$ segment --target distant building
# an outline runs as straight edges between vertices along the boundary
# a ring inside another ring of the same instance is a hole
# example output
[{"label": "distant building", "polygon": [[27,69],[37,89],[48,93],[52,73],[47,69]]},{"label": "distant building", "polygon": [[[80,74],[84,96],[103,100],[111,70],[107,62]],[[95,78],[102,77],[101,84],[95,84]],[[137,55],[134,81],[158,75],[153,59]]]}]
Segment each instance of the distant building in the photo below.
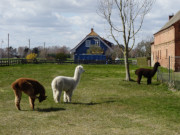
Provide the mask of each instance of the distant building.
[{"label": "distant building", "polygon": [[153,66],[156,61],[160,62],[161,66],[168,68],[169,66],[169,56],[171,56],[171,69],[175,70],[176,71],[180,70],[180,59],[175,59],[175,57],[180,56],[180,11],[174,15],[169,16],[169,20],[158,32],[154,34],[154,41],[151,46],[151,65]]},{"label": "distant building", "polygon": [[[94,32],[93,28],[92,28],[90,33],[76,46],[70,51],[74,56],[74,61],[83,60],[93,60],[91,61],[95,60],[97,61],[106,60],[105,52],[109,49],[110,50],[112,50],[113,43],[110,42],[102,38],[95,32]],[[99,48],[100,49],[102,50],[97,54],[97,53],[92,54],[94,53],[92,51],[91,55],[89,52],[88,54],[88,49],[92,46],[95,46]]]}]

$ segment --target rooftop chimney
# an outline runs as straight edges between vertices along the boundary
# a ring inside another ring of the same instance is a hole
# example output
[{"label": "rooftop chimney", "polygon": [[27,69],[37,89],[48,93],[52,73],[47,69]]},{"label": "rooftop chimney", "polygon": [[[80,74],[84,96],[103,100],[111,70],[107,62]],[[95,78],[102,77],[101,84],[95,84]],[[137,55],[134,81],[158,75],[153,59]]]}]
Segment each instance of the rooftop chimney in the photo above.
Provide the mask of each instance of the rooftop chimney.
[{"label": "rooftop chimney", "polygon": [[169,20],[175,15],[173,14],[171,15],[169,15]]},{"label": "rooftop chimney", "polygon": [[93,32],[93,28],[91,28],[91,32]]}]

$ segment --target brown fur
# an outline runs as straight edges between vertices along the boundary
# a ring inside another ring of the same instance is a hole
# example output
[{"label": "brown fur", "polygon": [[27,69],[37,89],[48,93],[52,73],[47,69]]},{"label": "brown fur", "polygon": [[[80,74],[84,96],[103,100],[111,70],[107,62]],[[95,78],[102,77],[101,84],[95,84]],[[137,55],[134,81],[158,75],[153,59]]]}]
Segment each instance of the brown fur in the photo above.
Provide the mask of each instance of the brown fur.
[{"label": "brown fur", "polygon": [[138,77],[137,80],[137,82],[139,85],[142,77],[143,76],[147,78],[147,84],[151,84],[152,77],[154,76],[158,68],[158,66],[160,66],[159,62],[156,62],[153,69],[149,69],[141,68],[136,70],[135,73]]},{"label": "brown fur", "polygon": [[[43,86],[37,81],[33,79],[27,78],[21,78],[17,79],[15,82],[11,83],[13,84],[11,85],[15,95],[15,105],[19,111],[20,109],[21,111],[20,106],[20,102],[22,94],[22,91],[29,96],[29,102],[32,109],[34,110],[34,103],[36,98],[40,99],[39,100],[39,102],[41,102],[46,99],[45,92],[45,90]],[[39,97],[36,96],[39,94]]]}]

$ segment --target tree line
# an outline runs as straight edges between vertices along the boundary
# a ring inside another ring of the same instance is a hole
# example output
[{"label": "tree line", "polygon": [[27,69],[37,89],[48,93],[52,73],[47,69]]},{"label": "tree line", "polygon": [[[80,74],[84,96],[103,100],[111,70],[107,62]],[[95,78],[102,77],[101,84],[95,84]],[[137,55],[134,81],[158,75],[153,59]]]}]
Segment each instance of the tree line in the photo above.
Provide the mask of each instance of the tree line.
[{"label": "tree line", "polygon": [[53,59],[58,58],[58,56],[61,57],[70,57],[70,48],[65,46],[53,46],[46,48],[39,46],[40,47],[35,47],[31,49],[25,46],[26,47],[22,47],[22,46],[17,48],[13,48],[11,45],[9,48],[3,48],[5,49],[0,48],[0,58],[7,58],[9,53],[9,58],[26,58],[26,56],[32,53],[38,54],[37,55],[38,58]]},{"label": "tree line", "polygon": [[[33,53],[37,54],[38,59],[39,58],[52,59],[59,59],[57,58],[64,60],[69,57],[70,57],[70,48],[66,46],[53,46],[46,48],[39,46],[40,47],[35,47],[31,49],[30,49],[27,47],[21,47],[15,48],[11,47],[3,49],[0,49],[0,58],[7,58],[8,56],[8,49],[9,51],[9,58],[25,58],[28,54]],[[131,58],[142,57],[150,57],[151,53],[151,44],[153,40],[153,38],[148,38],[144,40],[143,40],[136,45],[129,53],[129,57]],[[123,45],[119,46],[120,45],[116,45],[112,46],[112,48],[113,51],[107,50],[105,53],[106,57],[111,59],[114,60],[117,58],[123,58],[124,56],[122,51]],[[95,47],[97,46],[91,46],[87,52],[87,54],[103,54],[100,52],[104,51],[100,48]]]},{"label": "tree line", "polygon": [[[129,53],[129,58],[145,57],[150,57],[151,55],[151,43],[153,42],[153,38],[148,38],[146,39],[141,41],[132,49],[131,50]],[[117,58],[124,58],[123,52],[122,51],[124,47],[123,45],[116,45],[112,47],[113,51],[111,52],[109,49],[106,53],[106,57],[107,56],[113,60],[115,60]],[[130,48],[129,49],[130,51]]]}]

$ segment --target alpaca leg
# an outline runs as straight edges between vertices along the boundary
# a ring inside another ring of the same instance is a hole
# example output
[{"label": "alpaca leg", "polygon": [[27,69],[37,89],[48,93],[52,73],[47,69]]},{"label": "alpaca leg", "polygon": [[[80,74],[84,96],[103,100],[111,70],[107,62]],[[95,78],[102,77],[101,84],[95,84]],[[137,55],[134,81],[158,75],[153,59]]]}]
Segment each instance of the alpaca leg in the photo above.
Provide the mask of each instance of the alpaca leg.
[{"label": "alpaca leg", "polygon": [[60,102],[60,98],[61,94],[62,91],[58,91],[58,89],[55,93],[55,95],[54,99],[56,103],[59,103]]},{"label": "alpaca leg", "polygon": [[139,84],[140,84],[142,76],[143,75],[138,75],[137,82]]},{"label": "alpaca leg", "polygon": [[70,103],[71,102],[72,92],[73,91],[68,91],[67,94],[67,101]]},{"label": "alpaca leg", "polygon": [[18,110],[22,110],[20,108],[20,104],[22,93],[20,90],[14,90],[15,96],[15,105]]},{"label": "alpaca leg", "polygon": [[65,90],[64,93],[64,102],[67,103],[67,94]]},{"label": "alpaca leg", "polygon": [[54,101],[56,98],[56,91],[58,90],[54,89],[53,90],[53,95]]},{"label": "alpaca leg", "polygon": [[151,82],[152,78],[148,78],[147,80],[147,84],[151,84]]},{"label": "alpaca leg", "polygon": [[34,111],[34,106],[35,98],[33,97],[29,97],[30,108],[31,107]]}]

